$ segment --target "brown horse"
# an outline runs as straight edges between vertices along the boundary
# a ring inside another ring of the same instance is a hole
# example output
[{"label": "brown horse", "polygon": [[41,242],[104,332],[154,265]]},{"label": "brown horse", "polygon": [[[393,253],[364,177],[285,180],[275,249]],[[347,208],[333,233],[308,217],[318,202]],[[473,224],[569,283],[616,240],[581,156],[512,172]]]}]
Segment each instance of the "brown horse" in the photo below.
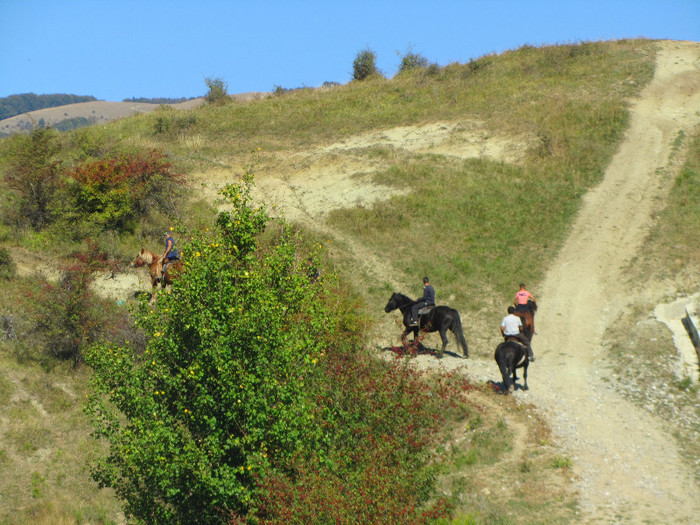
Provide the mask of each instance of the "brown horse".
[{"label": "brown horse", "polygon": [[521,318],[524,328],[527,332],[528,337],[531,339],[534,334],[535,334],[534,317],[537,307],[536,303],[533,301],[528,301],[528,310],[519,310],[517,307],[513,314]]},{"label": "brown horse", "polygon": [[162,288],[172,284],[172,278],[181,268],[181,261],[177,260],[167,268],[163,279],[159,279],[162,268],[162,257],[143,248],[129,266],[132,267],[139,267],[148,266],[151,279],[152,287],[156,288],[159,281],[160,280]]}]

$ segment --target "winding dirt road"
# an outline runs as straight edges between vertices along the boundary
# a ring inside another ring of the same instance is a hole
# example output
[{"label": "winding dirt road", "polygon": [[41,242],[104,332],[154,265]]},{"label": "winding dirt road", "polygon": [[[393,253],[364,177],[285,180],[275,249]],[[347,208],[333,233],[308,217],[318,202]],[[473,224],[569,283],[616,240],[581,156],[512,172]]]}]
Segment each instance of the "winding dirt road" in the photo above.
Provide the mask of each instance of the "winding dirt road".
[{"label": "winding dirt road", "polygon": [[630,128],[623,143],[607,169],[602,183],[587,195],[569,238],[554,265],[549,271],[538,295],[537,344],[539,359],[531,369],[531,385],[537,385],[528,396],[545,414],[572,457],[585,520],[590,522],[667,523],[700,523],[700,491],[674,445],[674,438],[665,430],[662,422],[621,397],[614,389],[600,365],[603,351],[601,341],[606,329],[629,303],[638,286],[624,281],[621,270],[639,251],[651,225],[651,217],[662,205],[677,168],[671,158],[673,144],[681,130],[687,134],[700,123],[700,44],[688,42],[664,42],[658,56],[655,76],[633,108]]}]

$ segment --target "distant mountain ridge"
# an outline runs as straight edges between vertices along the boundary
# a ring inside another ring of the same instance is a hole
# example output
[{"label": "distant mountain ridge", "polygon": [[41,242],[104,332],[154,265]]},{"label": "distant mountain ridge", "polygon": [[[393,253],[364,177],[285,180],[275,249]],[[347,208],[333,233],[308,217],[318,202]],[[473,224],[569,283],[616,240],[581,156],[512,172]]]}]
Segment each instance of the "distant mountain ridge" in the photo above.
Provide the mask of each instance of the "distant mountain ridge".
[{"label": "distant mountain ridge", "polygon": [[[204,104],[204,97],[186,99],[182,102],[163,104],[159,102],[150,103],[138,101],[113,102],[97,100],[90,96],[91,101],[71,103],[64,105],[34,110],[0,120],[0,138],[17,133],[30,131],[36,127],[51,126],[62,131],[84,126],[103,123],[141,113],[146,113],[154,110],[162,105],[166,105],[176,109],[191,109]],[[241,102],[256,100],[266,97],[270,93],[258,92],[240,93],[228,96],[232,99]],[[163,100],[161,99],[147,99],[151,100]]]},{"label": "distant mountain ridge", "polygon": [[7,97],[0,98],[0,120],[2,120],[18,115],[32,111],[78,103],[97,101],[94,96],[82,96],[71,94],[45,94],[39,95],[32,93],[11,95]]}]

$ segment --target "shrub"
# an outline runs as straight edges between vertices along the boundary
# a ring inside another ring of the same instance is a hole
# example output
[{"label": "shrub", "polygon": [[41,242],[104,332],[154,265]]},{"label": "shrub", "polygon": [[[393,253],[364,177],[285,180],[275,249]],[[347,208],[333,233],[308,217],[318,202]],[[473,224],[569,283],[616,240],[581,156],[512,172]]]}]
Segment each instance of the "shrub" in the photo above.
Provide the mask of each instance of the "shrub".
[{"label": "shrub", "polygon": [[0,279],[10,279],[15,276],[16,269],[16,265],[9,252],[6,248],[0,246]]},{"label": "shrub", "polygon": [[135,221],[144,217],[156,210],[166,214],[176,208],[176,199],[183,183],[182,176],[175,171],[171,163],[159,152],[153,151],[145,153],[119,155],[82,164],[69,171],[68,176],[71,182],[68,186],[70,205],[66,216],[70,222],[85,222],[101,231],[109,230],[124,231],[132,230]]},{"label": "shrub", "polygon": [[420,54],[415,53],[409,50],[402,58],[399,67],[399,73],[416,69],[423,69],[428,67],[428,61],[425,57]]},{"label": "shrub", "polygon": [[356,57],[353,63],[353,79],[361,81],[380,73],[376,65],[376,54],[370,49],[368,48],[357,53]]},{"label": "shrub", "polygon": [[209,104],[224,105],[228,100],[228,88],[227,84],[223,79],[207,77],[205,80],[206,85],[209,90],[205,97],[205,101]]},{"label": "shrub", "polygon": [[91,291],[90,286],[94,279],[94,272],[109,267],[110,263],[106,255],[98,249],[96,243],[88,242],[88,252],[76,255],[76,263],[64,269],[57,285],[44,281],[38,293],[28,293],[29,306],[34,312],[36,321],[35,332],[42,340],[44,346],[50,356],[60,359],[71,359],[76,366],[82,359],[82,353],[85,347],[96,342],[106,334],[113,331],[119,323],[116,318],[110,318],[108,304],[99,298]]},{"label": "shrub", "polygon": [[94,369],[95,393],[89,410],[99,436],[111,443],[110,454],[95,467],[94,476],[102,485],[114,487],[126,504],[127,513],[150,523],[196,522],[203,523],[222,522],[230,512],[245,513],[253,495],[253,476],[269,468],[271,462],[287,460],[304,449],[317,450],[322,443],[323,433],[313,419],[313,402],[306,386],[316,373],[324,350],[324,333],[333,328],[333,320],[316,297],[324,290],[320,284],[311,285],[305,266],[297,261],[294,237],[283,228],[275,245],[262,252],[253,238],[265,231],[266,220],[264,209],[253,210],[248,206],[246,183],[225,190],[232,210],[220,216],[217,229],[192,235],[192,242],[183,244],[184,275],[173,285],[172,293],[160,295],[155,306],[142,301],[136,317],[148,338],[144,356],[135,356],[134,349],[101,344],[88,351],[87,360]]},{"label": "shrub", "polygon": [[47,128],[36,128],[28,135],[23,135],[16,138],[4,179],[6,185],[17,196],[16,207],[17,214],[13,217],[18,224],[31,226],[35,231],[39,231],[53,219],[53,207],[54,197],[60,182],[60,164],[56,157],[59,149],[54,130]]}]

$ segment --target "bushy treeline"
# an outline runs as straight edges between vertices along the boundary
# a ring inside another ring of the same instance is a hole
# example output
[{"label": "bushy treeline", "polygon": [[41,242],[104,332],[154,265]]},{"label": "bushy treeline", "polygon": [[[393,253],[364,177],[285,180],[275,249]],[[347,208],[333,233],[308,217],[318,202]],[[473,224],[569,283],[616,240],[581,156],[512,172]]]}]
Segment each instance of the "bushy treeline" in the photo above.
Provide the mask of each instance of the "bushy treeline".
[{"label": "bushy treeline", "polygon": [[156,104],[175,104],[193,100],[198,97],[194,97],[168,98],[157,98],[135,97],[123,99],[123,102],[143,103]]},{"label": "bushy treeline", "polygon": [[69,94],[49,94],[37,95],[33,93],[13,95],[8,97],[0,98],[0,120],[33,111],[48,108],[84,102],[96,101],[97,99],[92,96],[81,96]]},{"label": "bushy treeline", "polygon": [[74,136],[73,152],[80,158],[68,158],[62,148],[62,137],[53,128],[38,128],[26,135],[15,136],[5,141],[0,161],[2,196],[0,200],[0,221],[19,233],[26,229],[40,232],[48,229],[55,238],[80,242],[88,237],[102,237],[107,231],[119,234],[133,232],[139,222],[147,219],[157,213],[167,216],[168,212],[177,208],[178,199],[182,194],[184,179],[163,153],[153,150],[126,150],[101,144],[88,134]]}]

